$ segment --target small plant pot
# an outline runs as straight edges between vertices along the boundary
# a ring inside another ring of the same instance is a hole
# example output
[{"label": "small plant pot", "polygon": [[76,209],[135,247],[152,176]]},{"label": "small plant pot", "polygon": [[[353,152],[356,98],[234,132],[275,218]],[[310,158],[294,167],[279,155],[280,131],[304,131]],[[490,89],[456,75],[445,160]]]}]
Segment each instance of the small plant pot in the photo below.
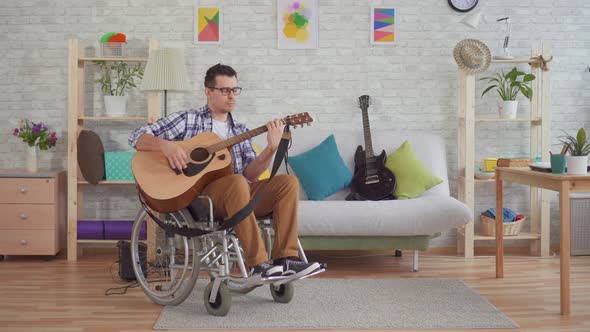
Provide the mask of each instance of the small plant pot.
[{"label": "small plant pot", "polygon": [[588,156],[567,156],[567,174],[578,175],[583,175],[587,174]]},{"label": "small plant pot", "polygon": [[104,101],[106,113],[107,116],[123,116],[126,114],[126,110],[127,96],[104,96]]},{"label": "small plant pot", "polygon": [[503,101],[502,104],[502,112],[501,116],[502,118],[515,119],[517,118],[517,115],[518,101]]}]

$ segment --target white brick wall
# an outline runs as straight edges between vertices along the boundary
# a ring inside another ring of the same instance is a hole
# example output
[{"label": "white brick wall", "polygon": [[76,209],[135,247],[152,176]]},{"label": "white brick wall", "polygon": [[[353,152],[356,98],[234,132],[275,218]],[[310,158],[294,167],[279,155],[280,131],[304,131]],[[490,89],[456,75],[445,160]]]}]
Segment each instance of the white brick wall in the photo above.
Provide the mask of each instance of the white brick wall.
[{"label": "white brick wall", "polygon": [[[512,51],[517,56],[529,57],[531,42],[543,39],[553,42],[555,59],[552,73],[553,141],[563,130],[573,131],[582,125],[590,129],[588,70],[590,51],[590,2],[582,0],[557,1],[547,0],[486,0],[478,6],[485,12],[478,30],[472,30],[458,23],[462,15],[451,10],[445,0],[404,0],[385,2],[320,0],[320,48],[316,50],[276,50],[276,2],[272,0],[224,1],[224,42],[222,46],[192,45],[192,0],[149,1],[129,0],[3,0],[0,4],[0,73],[3,78],[0,87],[0,168],[24,167],[24,145],[11,136],[11,130],[22,117],[46,121],[57,130],[60,140],[55,150],[41,154],[41,166],[66,167],[67,39],[76,36],[96,48],[96,40],[107,31],[126,32],[132,48],[145,47],[149,38],[159,39],[163,47],[184,47],[194,91],[190,94],[169,94],[169,110],[175,110],[204,104],[202,81],[206,68],[218,62],[232,65],[238,70],[244,91],[235,115],[253,127],[272,117],[303,111],[311,111],[318,125],[305,130],[327,130],[337,126],[360,127],[361,119],[356,99],[363,94],[370,94],[374,102],[370,109],[371,126],[376,129],[390,128],[408,131],[431,131],[446,137],[452,191],[456,193],[456,66],[452,57],[452,49],[458,41],[468,37],[481,39],[495,52],[499,50],[504,36],[504,25],[494,22],[499,17],[510,16],[513,22]],[[524,155],[528,151],[527,127],[521,124],[485,125],[477,127],[478,147],[476,158],[499,154],[510,156]],[[399,11],[400,43],[393,47],[371,47],[368,40],[369,8],[371,3],[395,4]],[[132,190],[126,191],[124,200],[111,188],[87,189],[86,200],[87,217],[132,217],[136,206]],[[99,123],[93,126],[101,135],[108,150],[127,149],[125,136],[135,125]],[[86,81],[86,114],[100,114],[103,108],[100,94],[89,76]],[[516,187],[509,197],[515,201],[513,207],[526,212],[528,188]],[[493,187],[478,187],[478,211],[493,205]],[[494,113],[495,98],[477,99],[478,113],[484,115]],[[129,113],[138,115],[146,109],[140,93],[133,93]],[[454,246],[454,231],[434,241],[434,246]],[[553,210],[552,239],[557,240],[557,209]]]}]

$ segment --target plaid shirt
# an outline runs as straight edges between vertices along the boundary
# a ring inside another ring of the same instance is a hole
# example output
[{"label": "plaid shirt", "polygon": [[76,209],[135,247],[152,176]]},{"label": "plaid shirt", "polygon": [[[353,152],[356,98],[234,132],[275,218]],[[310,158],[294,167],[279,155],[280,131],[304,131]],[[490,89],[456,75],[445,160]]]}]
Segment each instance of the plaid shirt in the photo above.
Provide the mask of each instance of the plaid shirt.
[{"label": "plaid shirt", "polygon": [[[203,132],[212,132],[212,117],[209,109],[206,105],[198,109],[191,109],[184,111],[175,112],[164,118],[162,118],[155,122],[136,129],[130,135],[128,142],[131,147],[136,148],[137,142],[141,135],[148,134],[164,139],[172,141],[180,141],[189,139]],[[257,157],[256,153],[253,148],[251,139],[240,142],[231,148],[233,173],[242,174],[247,165]],[[249,130],[244,124],[233,121],[230,113],[229,125],[230,129],[229,138],[246,132]]]}]

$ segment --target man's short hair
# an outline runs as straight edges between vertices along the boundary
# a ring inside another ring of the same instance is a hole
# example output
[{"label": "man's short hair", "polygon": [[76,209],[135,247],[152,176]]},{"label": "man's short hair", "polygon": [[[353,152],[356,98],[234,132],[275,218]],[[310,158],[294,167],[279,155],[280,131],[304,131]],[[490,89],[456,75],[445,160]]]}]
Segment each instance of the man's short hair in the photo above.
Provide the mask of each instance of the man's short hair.
[{"label": "man's short hair", "polygon": [[204,87],[215,87],[216,81],[216,77],[221,75],[231,77],[237,77],[237,73],[232,67],[218,63],[207,70],[204,82]]}]

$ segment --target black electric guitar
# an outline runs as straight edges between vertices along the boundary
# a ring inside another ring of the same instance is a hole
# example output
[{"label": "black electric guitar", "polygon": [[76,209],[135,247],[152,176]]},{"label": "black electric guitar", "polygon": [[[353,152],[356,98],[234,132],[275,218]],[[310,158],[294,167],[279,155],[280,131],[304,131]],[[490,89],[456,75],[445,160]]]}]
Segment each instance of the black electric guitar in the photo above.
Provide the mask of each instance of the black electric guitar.
[{"label": "black electric guitar", "polygon": [[368,111],[370,96],[364,95],[359,98],[359,104],[362,111],[365,146],[365,150],[360,144],[357,148],[355,154],[355,169],[351,185],[352,193],[354,193],[362,199],[369,200],[380,200],[391,196],[395,189],[396,183],[394,175],[390,170],[385,167],[386,155],[385,149],[376,157],[373,153],[371,136],[369,124]]}]

